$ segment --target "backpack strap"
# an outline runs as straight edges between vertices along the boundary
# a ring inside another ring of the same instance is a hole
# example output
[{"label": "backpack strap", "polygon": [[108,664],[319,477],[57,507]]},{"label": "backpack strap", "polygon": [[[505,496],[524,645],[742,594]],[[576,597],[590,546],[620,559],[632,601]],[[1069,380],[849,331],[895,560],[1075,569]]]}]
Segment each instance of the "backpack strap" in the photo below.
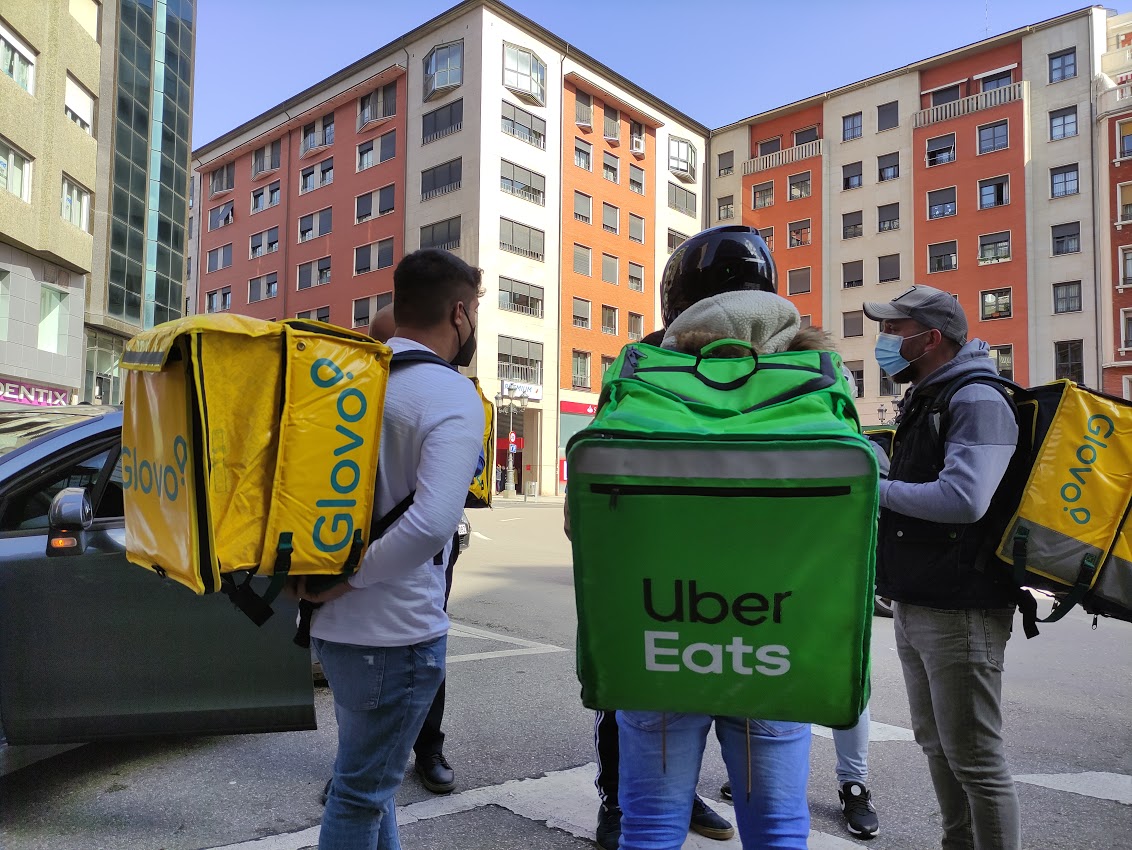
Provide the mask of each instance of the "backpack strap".
[{"label": "backpack strap", "polygon": [[391,360],[391,369],[394,367],[418,363],[429,363],[446,367],[457,372],[457,367],[433,352],[419,349],[409,349],[393,353]]},{"label": "backpack strap", "polygon": [[929,411],[929,420],[933,437],[942,453],[946,440],[946,434],[950,426],[950,404],[955,395],[962,389],[971,385],[980,384],[994,387],[1008,403],[1017,418],[1017,407],[1012,396],[1012,392],[1023,389],[1011,380],[996,375],[974,373],[960,376],[947,383],[935,396]]}]

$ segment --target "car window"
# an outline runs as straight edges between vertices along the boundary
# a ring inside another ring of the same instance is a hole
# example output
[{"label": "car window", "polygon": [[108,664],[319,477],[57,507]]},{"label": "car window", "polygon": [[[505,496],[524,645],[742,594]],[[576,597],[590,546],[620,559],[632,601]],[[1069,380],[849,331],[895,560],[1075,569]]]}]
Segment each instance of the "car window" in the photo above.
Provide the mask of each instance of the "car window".
[{"label": "car window", "polygon": [[[94,488],[111,457],[117,462],[119,450],[117,446],[112,449],[104,448],[62,468],[57,468],[7,497],[0,506],[0,533],[4,532],[47,529],[50,505],[56,494],[67,487],[85,487],[94,495]],[[104,491],[104,496],[95,507],[94,517],[123,516],[120,463],[115,462],[116,470]]]}]

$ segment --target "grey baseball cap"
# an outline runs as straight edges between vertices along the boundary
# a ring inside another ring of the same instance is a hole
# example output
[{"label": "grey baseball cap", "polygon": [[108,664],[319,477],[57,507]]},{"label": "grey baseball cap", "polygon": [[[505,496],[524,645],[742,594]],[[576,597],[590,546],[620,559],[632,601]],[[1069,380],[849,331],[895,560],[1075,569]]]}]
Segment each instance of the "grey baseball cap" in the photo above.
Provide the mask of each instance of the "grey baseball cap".
[{"label": "grey baseball cap", "polygon": [[914,285],[900,295],[887,302],[866,302],[863,306],[864,314],[875,321],[911,319],[926,327],[939,330],[942,335],[951,339],[962,345],[967,342],[968,324],[965,314],[957,299],[949,293],[926,285]]}]

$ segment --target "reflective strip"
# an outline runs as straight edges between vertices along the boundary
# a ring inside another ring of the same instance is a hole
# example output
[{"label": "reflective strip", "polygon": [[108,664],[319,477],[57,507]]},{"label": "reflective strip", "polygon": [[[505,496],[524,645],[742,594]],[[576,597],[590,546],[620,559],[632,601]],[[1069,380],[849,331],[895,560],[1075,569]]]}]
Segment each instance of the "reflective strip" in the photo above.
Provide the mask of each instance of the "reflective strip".
[{"label": "reflective strip", "polygon": [[1094,586],[1093,593],[1096,597],[1120,606],[1127,610],[1132,612],[1132,561],[1126,560],[1114,554],[1106,561]]},{"label": "reflective strip", "polygon": [[670,446],[636,447],[579,444],[570,455],[571,474],[599,474],[605,476],[628,476],[636,478],[668,478],[734,480],[797,479],[833,479],[876,475],[874,455],[867,445],[847,442],[843,447],[793,450],[778,444],[749,443],[746,448],[674,448]]},{"label": "reflective strip", "polygon": [[1104,556],[1104,551],[1055,530],[1041,526],[1029,520],[1019,518],[1012,524],[1004,538],[1004,544],[1000,549],[1000,557],[1012,564],[1012,541],[1015,532],[1020,525],[1030,530],[1027,545],[1027,570],[1068,586],[1076,584],[1083,560],[1088,554],[1093,554],[1098,560]]}]

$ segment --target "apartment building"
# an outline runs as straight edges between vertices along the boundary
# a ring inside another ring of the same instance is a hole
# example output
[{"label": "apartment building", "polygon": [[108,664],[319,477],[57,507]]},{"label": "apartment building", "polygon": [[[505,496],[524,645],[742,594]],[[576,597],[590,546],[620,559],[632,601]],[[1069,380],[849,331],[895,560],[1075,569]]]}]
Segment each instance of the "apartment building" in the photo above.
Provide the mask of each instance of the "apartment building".
[{"label": "apartment building", "polygon": [[478,377],[488,395],[504,394],[518,403],[498,411],[499,461],[505,463],[510,429],[516,433],[515,474],[524,492],[556,493],[565,481],[564,450],[567,439],[591,419],[603,368],[626,343],[657,328],[657,280],[673,240],[701,230],[707,129],[495,0],[469,0],[192,153],[195,175],[191,269],[199,312],[232,311],[268,319],[306,317],[362,329],[392,296],[392,269],[404,254],[423,247],[445,248],[483,270],[486,293],[480,306],[477,355],[468,373]]},{"label": "apartment building", "polygon": [[760,228],[774,249],[782,294],[794,301],[807,320],[828,330],[857,379],[863,420],[890,420],[903,389],[881,373],[871,354],[877,327],[863,318],[862,302],[888,300],[913,283],[926,283],[956,294],[971,323],[971,336],[987,340],[1003,374],[1031,384],[1063,377],[1132,397],[1128,381],[1132,312],[1125,280],[1132,280],[1132,234],[1122,233],[1125,195],[1132,222],[1132,177],[1121,173],[1124,120],[1132,134],[1130,88],[1116,85],[1132,67],[1128,19],[1095,6],[992,38],[760,114],[712,132],[711,223],[739,220]]},{"label": "apartment building", "polygon": [[0,255],[0,401],[44,405],[78,402],[121,403],[122,389],[117,366],[125,341],[137,331],[181,314],[185,253],[195,0],[122,1],[103,4],[94,0],[15,1],[4,5],[0,27],[0,189]]}]

